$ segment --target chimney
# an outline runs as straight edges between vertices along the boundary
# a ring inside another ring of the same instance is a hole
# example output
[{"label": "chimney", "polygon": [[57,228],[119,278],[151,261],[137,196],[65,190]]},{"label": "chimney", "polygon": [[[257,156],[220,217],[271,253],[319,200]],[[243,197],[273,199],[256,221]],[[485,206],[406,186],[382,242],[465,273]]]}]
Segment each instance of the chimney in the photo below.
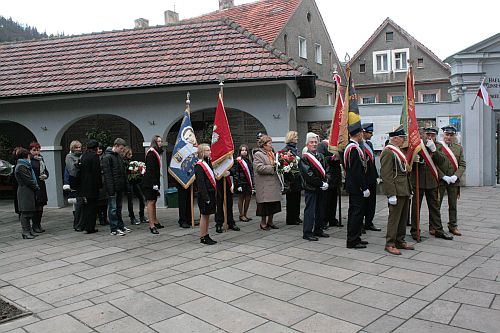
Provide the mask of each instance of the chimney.
[{"label": "chimney", "polygon": [[142,18],[140,18],[135,20],[135,29],[143,29],[149,27],[149,20]]},{"label": "chimney", "polygon": [[166,10],[164,13],[165,21],[165,25],[167,25],[179,23],[179,15],[177,12],[169,10]]},{"label": "chimney", "polygon": [[219,0],[219,10],[223,10],[228,9],[234,7],[234,0]]}]

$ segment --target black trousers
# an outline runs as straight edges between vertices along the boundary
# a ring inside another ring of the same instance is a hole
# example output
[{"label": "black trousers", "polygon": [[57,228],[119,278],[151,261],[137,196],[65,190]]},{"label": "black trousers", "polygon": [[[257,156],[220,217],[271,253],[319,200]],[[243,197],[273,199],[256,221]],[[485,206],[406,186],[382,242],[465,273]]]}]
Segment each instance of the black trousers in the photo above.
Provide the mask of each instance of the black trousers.
[{"label": "black trousers", "polygon": [[338,189],[337,187],[329,187],[325,194],[324,211],[324,219],[323,221],[324,225],[333,224],[331,223],[337,222],[336,215],[337,211]]},{"label": "black trousers", "polygon": [[364,222],[364,226],[366,227],[373,226],[373,220],[375,215],[376,205],[376,191],[377,183],[368,185],[368,188],[370,192],[370,196],[367,198],[365,198],[365,203]]},{"label": "black trousers", "polygon": [[[223,225],[224,221],[224,208],[223,204],[224,200],[224,191],[222,182],[218,182],[217,185],[217,200],[216,198],[217,208],[215,218],[216,225]],[[229,184],[226,184],[226,191],[227,213],[228,213],[227,220],[228,225],[235,225],[235,222],[233,214],[233,195],[230,190]]]},{"label": "black trousers", "polygon": [[357,244],[361,241],[361,237],[363,222],[365,199],[362,195],[356,195],[350,194],[349,197],[348,220],[347,225],[347,246],[353,246]]},{"label": "black trousers", "polygon": [[312,236],[313,234],[322,233],[323,223],[323,215],[322,202],[324,202],[325,194],[323,191],[309,191],[305,191],[305,207],[304,211],[303,232],[303,236]]},{"label": "black trousers", "polygon": [[75,230],[83,230],[82,217],[82,204],[83,198],[81,197],[76,197],[76,202],[74,205],[75,210],[74,211],[74,219],[73,226]]},{"label": "black trousers", "polygon": [[145,201],[145,200],[141,187],[139,183],[128,183],[127,186],[127,193],[128,211],[130,219],[135,218],[133,203],[134,195],[138,198],[139,202],[139,216],[140,218],[144,217]]},{"label": "black trousers", "polygon": [[97,214],[97,198],[87,198],[86,203],[83,203],[81,207],[81,221],[82,229],[88,232],[93,232],[95,229]]},{"label": "black trousers", "polygon": [[177,186],[178,192],[178,207],[179,205],[178,212],[179,218],[178,222],[180,226],[184,223],[191,225],[192,220],[191,213],[191,205],[192,207],[190,191],[193,185],[192,185],[185,190],[183,186],[179,185]]},{"label": "black trousers", "polygon": [[301,190],[296,192],[291,192],[286,194],[286,224],[296,224],[299,222],[300,216]]}]

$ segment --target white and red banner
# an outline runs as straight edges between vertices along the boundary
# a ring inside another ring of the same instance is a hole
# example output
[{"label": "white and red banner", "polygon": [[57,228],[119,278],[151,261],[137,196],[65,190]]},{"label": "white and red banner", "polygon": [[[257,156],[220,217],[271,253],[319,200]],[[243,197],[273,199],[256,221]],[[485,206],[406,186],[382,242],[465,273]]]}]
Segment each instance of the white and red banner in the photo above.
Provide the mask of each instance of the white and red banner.
[{"label": "white and red banner", "polygon": [[312,154],[308,152],[304,153],[304,154],[306,157],[315,167],[321,174],[323,178],[326,176],[326,173],[324,168],[317,158]]},{"label": "white and red banner", "polygon": [[200,161],[198,161],[197,164],[201,166],[214,188],[217,189],[216,185],[216,181],[214,173],[208,164],[208,163],[202,160]]},{"label": "white and red banner", "polygon": [[453,166],[455,171],[458,170],[459,165],[455,155],[445,142],[441,142],[442,147],[443,151],[447,157],[450,161]]},{"label": "white and red banner", "polygon": [[353,148],[357,149],[361,160],[364,160],[365,158],[364,154],[362,150],[359,146],[359,145],[353,142],[350,142],[345,149],[344,154],[344,166],[348,167],[347,166],[349,165],[350,153]]},{"label": "white and red banner", "polygon": [[234,146],[228,122],[221,93],[219,94],[213,129],[211,148],[211,157],[215,175],[217,179],[223,178],[224,173],[230,169],[234,163],[233,158]]},{"label": "white and red banner", "polygon": [[494,108],[491,97],[490,97],[488,92],[485,86],[484,85],[484,78],[480,85],[479,89],[476,95],[482,99],[483,99],[484,104],[489,106],[492,108]]},{"label": "white and red banner", "polygon": [[405,171],[407,170],[408,166],[408,162],[406,157],[400,149],[393,145],[389,144],[383,149],[385,150],[387,149],[392,151],[398,160],[402,170]]},{"label": "white and red banner", "polygon": [[423,140],[421,140],[421,147],[420,154],[431,171],[432,174],[436,181],[439,181],[439,178],[437,168],[434,163],[431,156],[428,152],[424,144]]},{"label": "white and red banner", "polygon": [[239,164],[243,170],[245,174],[247,181],[249,184],[251,189],[253,189],[253,184],[251,176],[249,167],[246,161],[244,160],[240,157],[238,157],[237,160]]}]

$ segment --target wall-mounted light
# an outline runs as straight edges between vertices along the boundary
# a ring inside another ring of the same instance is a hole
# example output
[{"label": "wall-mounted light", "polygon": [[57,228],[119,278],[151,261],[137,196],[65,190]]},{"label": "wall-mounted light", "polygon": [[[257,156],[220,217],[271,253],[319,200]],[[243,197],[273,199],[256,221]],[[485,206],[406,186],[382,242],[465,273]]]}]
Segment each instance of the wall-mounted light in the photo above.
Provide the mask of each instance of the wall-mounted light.
[{"label": "wall-mounted light", "polygon": [[276,119],[280,119],[281,115],[280,117],[280,114],[273,114],[273,118]]},{"label": "wall-mounted light", "polygon": [[156,125],[155,124],[155,122],[153,119],[152,121],[148,121],[148,123],[152,126]]},{"label": "wall-mounted light", "polygon": [[41,126],[41,128],[43,131],[47,131],[48,130],[46,126]]}]

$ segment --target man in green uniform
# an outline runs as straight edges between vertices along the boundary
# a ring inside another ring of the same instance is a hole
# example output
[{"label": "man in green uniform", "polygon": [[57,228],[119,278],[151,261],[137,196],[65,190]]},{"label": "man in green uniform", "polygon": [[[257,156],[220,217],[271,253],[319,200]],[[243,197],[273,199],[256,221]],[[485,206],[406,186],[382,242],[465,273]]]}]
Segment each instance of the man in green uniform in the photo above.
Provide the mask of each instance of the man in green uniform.
[{"label": "man in green uniform", "polygon": [[[419,213],[422,205],[422,201],[425,194],[429,215],[429,227],[430,233],[436,237],[452,241],[453,237],[444,232],[441,221],[440,206],[438,196],[439,175],[438,166],[442,165],[444,161],[444,157],[437,151],[437,146],[441,145],[435,141],[439,130],[433,128],[423,128],[425,136],[424,141],[426,151],[421,151],[415,160],[410,176],[411,180],[412,188],[416,189],[417,169],[418,168],[419,191],[418,208]],[[410,232],[413,239],[419,241],[417,235],[416,217],[417,213],[417,198],[415,194],[412,200],[411,213],[411,227]]]},{"label": "man in green uniform", "polygon": [[455,127],[451,126],[446,126],[442,128],[444,135],[444,139],[438,150],[444,158],[444,162],[437,168],[440,172],[439,176],[441,180],[439,189],[440,195],[440,208],[442,203],[445,190],[448,194],[449,220],[448,227],[450,232],[454,235],[461,236],[460,232],[457,225],[457,202],[460,192],[460,187],[462,185],[462,178],[466,167],[466,163],[464,158],[463,149],[461,145],[457,143],[455,135],[457,131]]},{"label": "man in green uniform", "polygon": [[384,191],[388,198],[389,210],[385,250],[390,253],[396,255],[401,255],[399,249],[414,250],[413,246],[407,244],[404,239],[406,231],[406,222],[408,217],[409,203],[411,192],[410,184],[407,171],[408,163],[404,153],[401,152],[400,148],[404,143],[406,135],[402,126],[392,132],[389,132],[389,143],[382,152],[380,158],[381,164],[380,175],[382,179]]}]

